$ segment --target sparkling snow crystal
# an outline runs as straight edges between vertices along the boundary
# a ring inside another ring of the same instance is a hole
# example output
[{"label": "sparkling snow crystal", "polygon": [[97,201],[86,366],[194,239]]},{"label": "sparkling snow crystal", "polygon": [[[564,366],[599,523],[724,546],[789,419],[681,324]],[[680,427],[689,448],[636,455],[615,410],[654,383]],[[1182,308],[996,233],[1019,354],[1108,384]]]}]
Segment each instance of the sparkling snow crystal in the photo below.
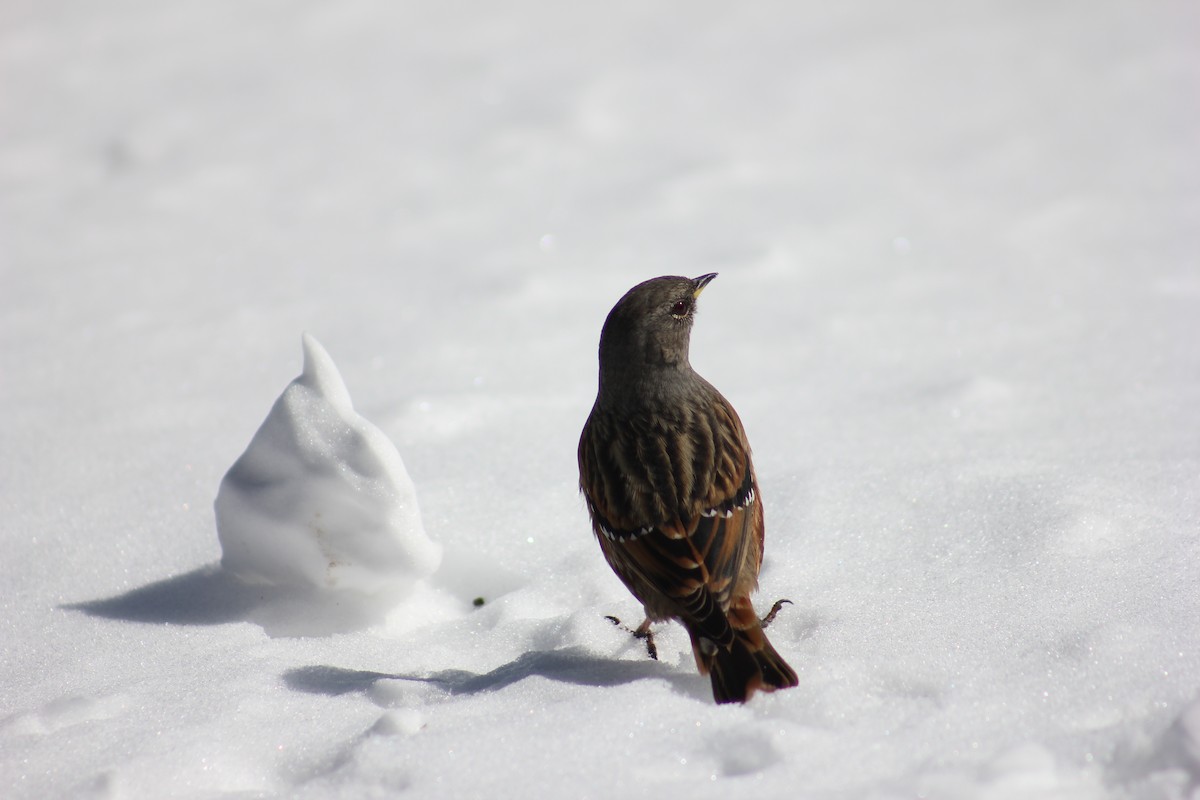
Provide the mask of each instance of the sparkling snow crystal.
[{"label": "sparkling snow crystal", "polygon": [[284,390],[244,453],[223,478],[215,505],[223,568],[246,582],[275,587],[302,601],[306,615],[322,600],[362,622],[362,617],[380,618],[421,579],[436,571],[442,548],[428,538],[422,525],[414,486],[396,449],[385,434],[353,410],[351,398],[330,356],[313,336],[304,335],[304,372]]}]

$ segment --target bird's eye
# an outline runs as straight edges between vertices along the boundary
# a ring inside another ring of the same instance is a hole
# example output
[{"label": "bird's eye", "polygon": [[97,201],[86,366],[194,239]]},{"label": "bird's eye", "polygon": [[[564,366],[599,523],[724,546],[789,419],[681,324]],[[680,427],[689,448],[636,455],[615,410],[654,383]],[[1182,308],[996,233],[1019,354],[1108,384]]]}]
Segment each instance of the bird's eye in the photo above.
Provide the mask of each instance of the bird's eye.
[{"label": "bird's eye", "polygon": [[692,311],[692,301],[685,299],[683,299],[678,301],[672,306],[671,311],[672,316],[679,318],[685,317]]}]

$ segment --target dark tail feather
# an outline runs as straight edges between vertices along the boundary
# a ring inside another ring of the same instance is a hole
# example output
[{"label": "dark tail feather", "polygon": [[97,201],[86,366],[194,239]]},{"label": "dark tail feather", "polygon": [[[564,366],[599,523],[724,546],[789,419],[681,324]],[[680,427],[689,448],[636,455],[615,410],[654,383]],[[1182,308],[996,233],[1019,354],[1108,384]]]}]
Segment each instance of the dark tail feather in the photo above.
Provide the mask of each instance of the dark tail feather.
[{"label": "dark tail feather", "polygon": [[734,634],[728,647],[723,647],[705,638],[692,635],[694,652],[700,672],[710,674],[714,698],[719,703],[745,702],[757,691],[771,691],[795,686],[799,683],[796,673],[777,652],[768,640],[748,599],[744,599],[729,610],[729,622]]},{"label": "dark tail feather", "polygon": [[768,691],[796,686],[798,682],[796,674],[763,636],[761,649],[752,650],[746,639],[738,636],[728,650],[720,649],[715,653],[710,668],[710,674],[714,698],[719,703],[746,702],[757,690]]}]

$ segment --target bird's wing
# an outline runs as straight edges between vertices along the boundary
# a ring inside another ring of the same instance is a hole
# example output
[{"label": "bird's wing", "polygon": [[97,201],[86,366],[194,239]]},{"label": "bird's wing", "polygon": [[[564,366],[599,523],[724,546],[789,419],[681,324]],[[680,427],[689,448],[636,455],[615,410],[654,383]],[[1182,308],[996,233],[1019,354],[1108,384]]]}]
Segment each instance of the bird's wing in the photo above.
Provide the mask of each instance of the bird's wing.
[{"label": "bird's wing", "polygon": [[636,436],[624,435],[628,420],[590,420],[579,445],[581,484],[601,547],[614,570],[654,616],[679,616],[697,628],[699,633],[721,644],[731,635],[725,614],[734,598],[755,588],[762,547],[763,517],[750,455],[741,424],[732,408],[719,396],[710,413],[677,422],[681,427],[648,438],[642,430]]}]

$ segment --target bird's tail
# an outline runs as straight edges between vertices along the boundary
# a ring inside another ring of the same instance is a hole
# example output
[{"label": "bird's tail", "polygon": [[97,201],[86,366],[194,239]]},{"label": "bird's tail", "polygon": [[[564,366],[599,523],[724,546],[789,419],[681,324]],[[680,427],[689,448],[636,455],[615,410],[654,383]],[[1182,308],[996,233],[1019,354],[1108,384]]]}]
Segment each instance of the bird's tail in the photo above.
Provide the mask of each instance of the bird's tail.
[{"label": "bird's tail", "polygon": [[733,634],[728,644],[724,646],[692,632],[693,649],[699,672],[710,675],[714,697],[718,703],[746,702],[756,691],[769,691],[796,686],[799,682],[796,673],[777,652],[768,640],[748,597],[742,597],[735,601],[728,613],[728,621]]}]

